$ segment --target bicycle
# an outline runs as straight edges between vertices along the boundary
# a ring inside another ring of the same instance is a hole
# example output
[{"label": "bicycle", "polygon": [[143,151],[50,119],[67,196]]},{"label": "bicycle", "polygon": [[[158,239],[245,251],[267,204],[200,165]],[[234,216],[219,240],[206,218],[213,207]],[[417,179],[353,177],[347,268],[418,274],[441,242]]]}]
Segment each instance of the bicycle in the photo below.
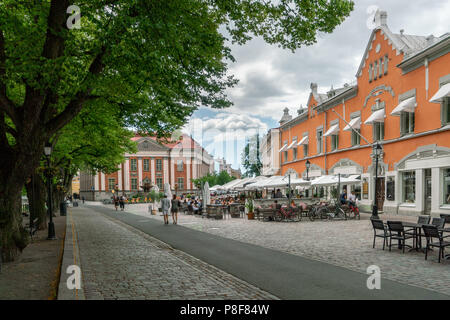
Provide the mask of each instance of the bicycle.
[{"label": "bicycle", "polygon": [[359,208],[355,205],[351,204],[353,203],[349,203],[347,204],[349,205],[345,206],[345,211],[349,220],[350,219],[360,220],[360,215]]},{"label": "bicycle", "polygon": [[319,215],[329,220],[340,219],[347,220],[347,216],[345,212],[342,208],[339,202],[335,201],[333,202],[335,203],[324,206],[320,209],[319,210]]},{"label": "bicycle", "polygon": [[313,221],[318,218],[322,219],[326,218],[326,216],[322,216],[319,212],[326,204],[325,202],[319,201],[310,205],[309,208],[307,215],[311,221]]},{"label": "bicycle", "polygon": [[289,207],[282,207],[281,209],[277,211],[275,218],[276,221],[294,221],[296,222],[301,221],[301,215],[299,211],[297,209],[299,208]]}]

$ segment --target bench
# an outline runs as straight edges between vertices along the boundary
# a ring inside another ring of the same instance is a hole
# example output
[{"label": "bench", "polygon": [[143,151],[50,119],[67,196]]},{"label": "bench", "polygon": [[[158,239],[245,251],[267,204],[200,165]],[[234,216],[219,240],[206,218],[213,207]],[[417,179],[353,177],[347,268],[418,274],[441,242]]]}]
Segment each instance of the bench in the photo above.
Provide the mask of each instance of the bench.
[{"label": "bench", "polygon": [[256,214],[256,218],[259,220],[266,221],[273,220],[276,214],[276,210],[275,210],[272,208],[256,208],[255,212]]}]

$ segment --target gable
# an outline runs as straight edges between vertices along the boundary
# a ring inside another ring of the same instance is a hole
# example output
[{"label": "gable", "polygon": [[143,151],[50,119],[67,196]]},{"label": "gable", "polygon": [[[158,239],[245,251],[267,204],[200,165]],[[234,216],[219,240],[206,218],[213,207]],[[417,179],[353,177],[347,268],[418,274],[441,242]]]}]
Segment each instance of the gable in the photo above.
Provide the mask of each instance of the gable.
[{"label": "gable", "polygon": [[138,147],[138,151],[165,151],[169,150],[169,148],[157,142],[152,139],[145,137],[142,138],[136,141],[138,144],[137,149]]}]

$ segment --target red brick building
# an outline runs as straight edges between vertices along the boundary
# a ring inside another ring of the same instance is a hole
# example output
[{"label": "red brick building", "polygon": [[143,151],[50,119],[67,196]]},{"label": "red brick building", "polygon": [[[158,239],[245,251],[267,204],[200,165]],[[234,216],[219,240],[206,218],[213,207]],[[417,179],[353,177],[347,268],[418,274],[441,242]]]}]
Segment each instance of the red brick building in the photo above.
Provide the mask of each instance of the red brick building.
[{"label": "red brick building", "polygon": [[214,159],[196,141],[187,135],[182,135],[179,141],[171,143],[161,143],[154,137],[137,135],[131,139],[137,143],[138,152],[134,154],[125,154],[125,162],[119,165],[119,170],[111,174],[107,174],[99,172],[94,175],[83,171],[80,175],[80,195],[90,200],[101,200],[111,197],[113,189],[117,187],[120,193],[125,192],[129,196],[143,191],[143,187],[147,184],[158,186],[160,190],[164,190],[165,183],[169,183],[172,190],[176,188],[178,192],[190,192],[196,189],[192,183],[192,179],[198,178],[214,171]]}]

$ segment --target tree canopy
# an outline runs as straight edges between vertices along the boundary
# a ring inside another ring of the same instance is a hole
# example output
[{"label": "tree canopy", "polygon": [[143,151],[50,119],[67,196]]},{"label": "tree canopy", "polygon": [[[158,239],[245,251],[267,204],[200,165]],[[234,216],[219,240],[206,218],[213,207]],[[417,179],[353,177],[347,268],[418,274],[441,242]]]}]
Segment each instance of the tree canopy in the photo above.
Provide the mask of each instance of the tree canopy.
[{"label": "tree canopy", "polygon": [[217,174],[216,172],[210,173],[202,177],[196,179],[192,179],[192,181],[195,185],[196,187],[200,188],[202,183],[208,182],[208,183],[210,187],[217,185],[223,185],[237,178],[234,177],[229,175],[227,171],[224,170]]}]

